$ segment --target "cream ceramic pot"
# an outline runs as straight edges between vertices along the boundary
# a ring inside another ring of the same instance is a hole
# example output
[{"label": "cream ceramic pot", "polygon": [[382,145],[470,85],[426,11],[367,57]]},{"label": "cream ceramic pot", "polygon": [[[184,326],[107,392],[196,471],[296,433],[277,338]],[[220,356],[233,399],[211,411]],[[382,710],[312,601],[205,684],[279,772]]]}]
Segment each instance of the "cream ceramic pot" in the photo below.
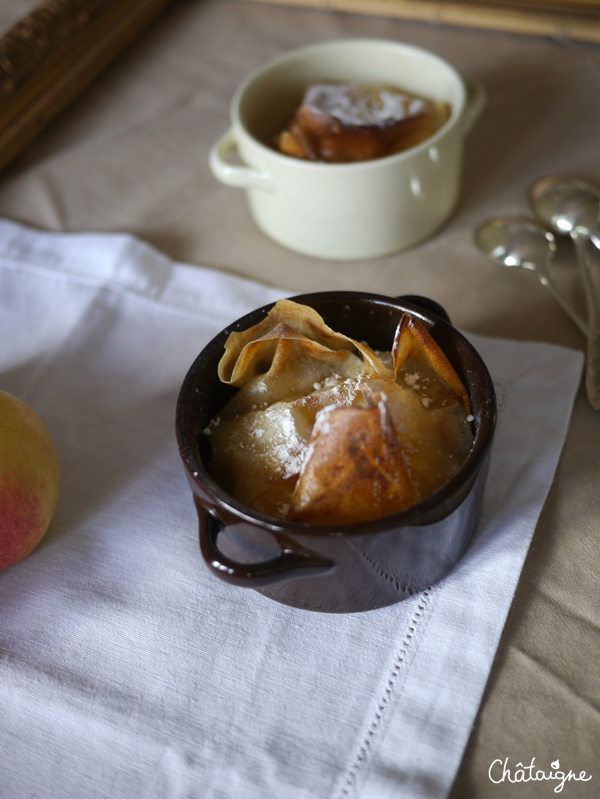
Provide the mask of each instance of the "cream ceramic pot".
[{"label": "cream ceramic pot", "polygon": [[[245,189],[252,218],[266,235],[288,248],[312,256],[329,259],[362,259],[376,257],[407,249],[432,235],[448,220],[459,198],[464,139],[485,106],[485,92],[479,84],[465,81],[453,67],[431,52],[403,43],[369,39],[351,39],[321,43],[298,49],[276,58],[249,75],[236,91],[231,104],[231,127],[214,145],[208,158],[214,176],[227,185]],[[272,140],[286,125],[300,103],[307,84],[318,81],[371,84],[393,86],[436,101],[448,102],[452,109],[450,118],[436,134],[413,148],[391,156],[364,162],[335,164],[306,161],[277,153]],[[243,165],[229,160],[236,150]]]}]

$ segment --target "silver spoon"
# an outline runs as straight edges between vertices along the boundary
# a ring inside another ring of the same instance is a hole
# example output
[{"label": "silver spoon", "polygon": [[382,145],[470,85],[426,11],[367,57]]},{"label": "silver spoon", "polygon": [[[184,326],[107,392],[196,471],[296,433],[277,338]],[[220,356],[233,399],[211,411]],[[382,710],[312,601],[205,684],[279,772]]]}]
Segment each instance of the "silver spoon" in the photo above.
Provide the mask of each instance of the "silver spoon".
[{"label": "silver spoon", "polygon": [[590,242],[600,249],[600,193],[592,186],[582,181],[566,177],[550,177],[539,181],[530,189],[530,198],[533,209],[539,218],[556,232],[570,235],[576,249],[584,287],[588,312],[588,337],[586,371],[586,389],[589,400],[594,409],[600,410],[600,308],[592,280],[590,254]]},{"label": "silver spoon", "polygon": [[588,333],[586,324],[557,289],[550,277],[549,270],[551,260],[557,248],[555,238],[551,232],[536,221],[522,217],[494,219],[483,223],[475,230],[474,239],[477,247],[486,255],[497,263],[511,267],[520,267],[534,271],[542,283],[587,338]]}]

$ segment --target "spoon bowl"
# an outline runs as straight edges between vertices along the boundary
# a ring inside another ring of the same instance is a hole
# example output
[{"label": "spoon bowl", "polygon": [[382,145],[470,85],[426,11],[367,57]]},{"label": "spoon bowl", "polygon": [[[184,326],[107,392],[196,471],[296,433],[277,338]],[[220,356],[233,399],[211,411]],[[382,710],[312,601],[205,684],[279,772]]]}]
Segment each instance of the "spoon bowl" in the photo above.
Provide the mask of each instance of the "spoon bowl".
[{"label": "spoon bowl", "polygon": [[508,217],[495,219],[484,222],[475,231],[474,238],[476,246],[488,257],[495,262],[508,267],[521,267],[535,272],[542,283],[582,332],[587,336],[587,329],[585,323],[557,289],[550,276],[550,263],[558,247],[553,233],[536,221],[523,217]]},{"label": "spoon bowl", "polygon": [[580,179],[558,176],[543,179],[535,183],[530,192],[531,205],[538,218],[551,229],[557,233],[571,235],[575,232],[586,236],[592,240],[596,247],[600,247],[600,192],[594,187]]},{"label": "spoon bowl", "polygon": [[527,268],[547,277],[549,263],[557,248],[553,234],[535,221],[520,217],[494,219],[483,223],[475,230],[475,241],[480,250],[497,263],[510,267],[514,266]]}]

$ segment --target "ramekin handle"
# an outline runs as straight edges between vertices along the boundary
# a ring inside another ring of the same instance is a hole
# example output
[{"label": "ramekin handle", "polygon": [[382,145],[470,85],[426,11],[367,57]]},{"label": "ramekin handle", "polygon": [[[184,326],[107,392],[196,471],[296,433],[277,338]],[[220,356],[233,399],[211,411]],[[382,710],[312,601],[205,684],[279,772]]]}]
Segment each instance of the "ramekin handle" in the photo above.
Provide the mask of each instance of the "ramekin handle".
[{"label": "ramekin handle", "polygon": [[331,571],[335,564],[313,552],[302,549],[287,547],[282,548],[279,555],[268,560],[256,563],[240,563],[229,558],[218,548],[217,537],[225,525],[204,507],[197,499],[196,506],[198,512],[200,547],[205,562],[214,575],[228,583],[244,587],[255,588],[275,584],[292,578],[322,574]]},{"label": "ramekin handle", "polygon": [[433,313],[449,324],[452,324],[449,316],[445,309],[438,303],[430,298],[419,295],[402,295],[395,298],[397,300],[411,303],[428,312]]},{"label": "ramekin handle", "polygon": [[463,81],[465,85],[467,97],[465,108],[463,113],[462,130],[465,135],[469,133],[480,116],[484,109],[487,102],[487,94],[483,85],[476,79],[463,77]]},{"label": "ramekin handle", "polygon": [[228,160],[232,153],[238,149],[236,138],[232,127],[216,141],[209,153],[209,165],[214,176],[224,184],[239,188],[249,188],[272,189],[272,183],[270,175],[247,166],[232,164]]}]

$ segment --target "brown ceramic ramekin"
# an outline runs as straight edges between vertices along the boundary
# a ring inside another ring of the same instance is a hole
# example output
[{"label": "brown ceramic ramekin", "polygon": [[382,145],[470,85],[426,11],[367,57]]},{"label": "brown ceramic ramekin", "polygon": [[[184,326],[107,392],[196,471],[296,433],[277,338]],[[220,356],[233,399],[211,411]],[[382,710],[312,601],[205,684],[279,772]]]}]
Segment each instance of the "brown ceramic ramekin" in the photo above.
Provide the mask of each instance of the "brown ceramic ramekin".
[{"label": "brown ceramic ramekin", "polygon": [[423,323],[449,359],[469,393],[476,437],[471,451],[456,475],[426,499],[399,513],[373,521],[341,527],[318,526],[282,521],[259,514],[233,499],[212,479],[209,469],[211,451],[208,437],[203,432],[236,390],[218,379],[217,368],[230,332],[248,329],[264,318],[272,306],[265,306],[232,323],[209,343],[194,361],[181,387],[176,412],[176,432],[180,452],[199,517],[201,553],[208,567],[218,578],[236,586],[251,588],[281,603],[308,610],[330,612],[358,612],[394,604],[440,581],[463,555],[475,533],[480,514],[496,417],[496,403],[493,383],[483,360],[464,336],[451,326],[443,309],[427,299],[410,297],[393,298],[361,292],[334,291],[296,296],[292,300],[313,307],[330,327],[355,339],[367,341],[374,349],[389,350],[401,314],[408,311]]}]

